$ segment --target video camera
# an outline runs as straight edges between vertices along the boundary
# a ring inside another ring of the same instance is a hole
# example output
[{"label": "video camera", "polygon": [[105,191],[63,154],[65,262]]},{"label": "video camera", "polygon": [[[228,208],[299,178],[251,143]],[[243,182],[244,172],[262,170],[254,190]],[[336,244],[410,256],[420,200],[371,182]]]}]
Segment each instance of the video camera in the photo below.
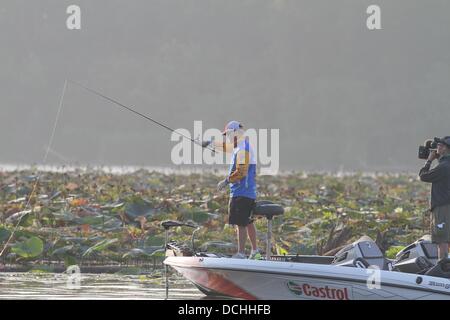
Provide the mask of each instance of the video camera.
[{"label": "video camera", "polygon": [[419,159],[426,159],[428,158],[430,153],[432,150],[436,150],[437,146],[438,143],[440,139],[436,137],[432,140],[433,139],[427,139],[424,143],[424,145],[420,146],[419,147],[418,155]]}]

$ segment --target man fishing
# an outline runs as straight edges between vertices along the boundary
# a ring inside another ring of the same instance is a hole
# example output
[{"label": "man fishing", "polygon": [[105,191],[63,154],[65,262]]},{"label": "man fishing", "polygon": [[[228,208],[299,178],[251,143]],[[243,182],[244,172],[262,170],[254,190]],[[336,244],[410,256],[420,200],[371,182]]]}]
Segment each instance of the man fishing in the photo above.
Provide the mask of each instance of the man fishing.
[{"label": "man fishing", "polygon": [[[226,126],[222,134],[225,138],[222,143],[214,142],[213,147],[220,148],[225,152],[232,153],[232,160],[228,176],[218,184],[218,189],[222,190],[229,185],[230,189],[229,216],[229,224],[233,225],[237,225],[238,241],[238,252],[232,257],[237,258],[246,258],[245,253],[245,243],[248,235],[252,248],[249,258],[254,259],[260,259],[261,255],[256,243],[256,230],[251,215],[255,205],[256,193],[256,184],[255,180],[256,172],[256,163],[254,154],[247,137],[244,136],[243,126],[238,121],[230,121]],[[97,91],[70,80],[69,82],[82,88],[115,104],[172,132],[177,132],[177,134],[197,144],[201,144],[198,141],[191,138],[150,117],[135,110]],[[202,147],[208,148],[212,141],[206,141],[201,143]],[[226,143],[227,138],[230,143]]]},{"label": "man fishing", "polygon": [[[252,249],[250,254],[249,259],[260,259],[261,255],[257,246],[256,235],[256,229],[251,216],[255,205],[256,195],[256,163],[254,154],[248,139],[244,134],[243,126],[237,121],[230,121],[226,126],[222,134],[224,138],[223,142],[214,142],[212,147],[221,149],[225,152],[232,153],[232,157],[228,175],[227,177],[219,182],[217,187],[219,191],[225,189],[228,185],[230,189],[229,214],[229,224],[237,226],[238,251],[232,258],[246,259],[245,246],[247,235],[250,241]],[[205,147],[213,142],[209,141],[202,144]],[[227,144],[226,140],[230,141]]]}]

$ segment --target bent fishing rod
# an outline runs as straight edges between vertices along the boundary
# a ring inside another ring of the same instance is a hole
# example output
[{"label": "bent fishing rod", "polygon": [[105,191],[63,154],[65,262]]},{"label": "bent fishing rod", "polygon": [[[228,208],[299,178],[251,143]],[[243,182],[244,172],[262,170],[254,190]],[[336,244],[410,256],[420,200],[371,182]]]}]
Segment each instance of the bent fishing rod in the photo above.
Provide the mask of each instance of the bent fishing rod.
[{"label": "bent fishing rod", "polygon": [[216,153],[216,150],[208,146],[204,146],[197,140],[195,140],[160,122],[125,105],[116,100],[109,97],[97,91],[87,87],[83,85],[72,80],[68,79],[68,82],[77,86],[89,92],[117,105],[118,106],[133,113],[166,129],[181,136],[202,147],[212,151],[214,153]]}]

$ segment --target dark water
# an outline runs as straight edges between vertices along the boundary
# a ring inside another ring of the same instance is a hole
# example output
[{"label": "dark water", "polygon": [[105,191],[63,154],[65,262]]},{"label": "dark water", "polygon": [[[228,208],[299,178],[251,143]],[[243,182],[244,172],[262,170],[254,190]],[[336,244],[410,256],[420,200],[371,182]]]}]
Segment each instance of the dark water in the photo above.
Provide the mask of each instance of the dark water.
[{"label": "dark water", "polygon": [[[165,299],[165,289],[164,280],[160,278],[151,278],[147,276],[131,275],[99,274],[81,274],[79,278],[75,278],[67,274],[41,273],[42,274],[26,273],[0,273],[0,299],[116,299],[137,300],[146,299],[150,300],[161,299]],[[172,276],[170,283],[169,299],[203,299],[205,296],[201,293],[189,282],[177,276]]]}]

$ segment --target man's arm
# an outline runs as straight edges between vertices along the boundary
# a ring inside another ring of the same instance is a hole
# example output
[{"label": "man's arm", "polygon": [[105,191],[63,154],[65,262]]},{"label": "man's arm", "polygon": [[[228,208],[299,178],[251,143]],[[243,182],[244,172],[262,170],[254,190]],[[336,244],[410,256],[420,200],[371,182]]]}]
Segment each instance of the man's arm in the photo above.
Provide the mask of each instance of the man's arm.
[{"label": "man's arm", "polygon": [[229,176],[223,180],[218,183],[217,189],[220,191],[224,189],[229,183],[234,183],[239,181],[245,177],[247,176],[250,162],[250,153],[247,151],[242,150],[238,152],[236,162],[235,170],[233,170]]},{"label": "man's arm", "polygon": [[431,161],[427,161],[424,167],[420,169],[419,176],[421,181],[431,183],[436,182],[443,178],[445,176],[446,172],[445,168],[441,165],[437,165],[434,169],[430,169],[431,163]]},{"label": "man's arm", "polygon": [[215,150],[219,149],[220,150],[226,153],[230,153],[232,152],[234,148],[234,144],[232,143],[227,143],[225,139],[222,140],[224,141],[217,141],[213,140],[203,141],[202,143],[202,147],[205,148],[209,146],[210,146]]},{"label": "man's arm", "polygon": [[214,149],[218,149],[226,153],[232,153],[234,148],[234,144],[232,143],[227,143],[224,138],[224,141],[214,141],[212,145],[213,145]]},{"label": "man's arm", "polygon": [[433,160],[435,160],[438,156],[436,150],[433,150],[430,154],[425,165],[419,172],[419,176],[421,180],[422,181],[431,183],[436,182],[443,178],[446,174],[445,169],[442,165],[438,165],[434,168],[430,170],[431,165]]},{"label": "man's arm", "polygon": [[238,152],[236,161],[236,165],[235,169],[230,175],[228,178],[229,181],[233,183],[239,181],[243,178],[247,176],[250,162],[250,153],[247,151],[242,150]]}]

